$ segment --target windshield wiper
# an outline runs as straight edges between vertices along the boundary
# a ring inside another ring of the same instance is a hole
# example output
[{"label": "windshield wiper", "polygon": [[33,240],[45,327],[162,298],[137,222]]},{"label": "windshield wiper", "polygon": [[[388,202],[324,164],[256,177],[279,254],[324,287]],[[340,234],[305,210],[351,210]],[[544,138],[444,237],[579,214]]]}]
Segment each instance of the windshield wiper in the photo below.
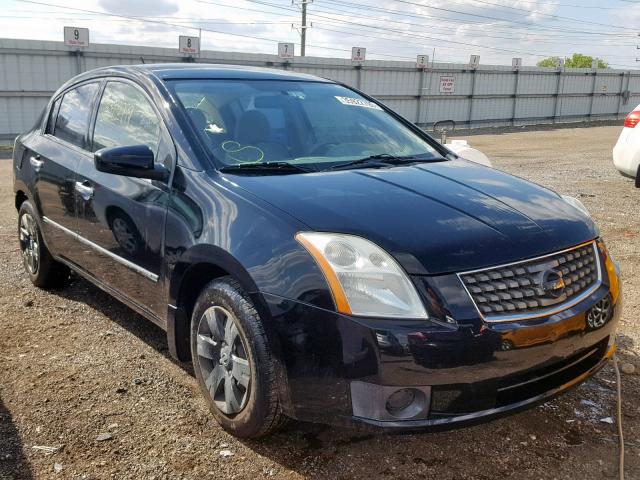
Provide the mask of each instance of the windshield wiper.
[{"label": "windshield wiper", "polygon": [[229,165],[218,169],[222,172],[234,173],[243,172],[259,172],[263,171],[267,172],[290,173],[307,173],[317,171],[307,167],[286,162],[280,162],[247,163],[234,165]]},{"label": "windshield wiper", "polygon": [[435,159],[423,159],[413,156],[399,157],[386,153],[381,154],[377,154],[344,163],[336,164],[321,171],[348,169],[360,166],[371,168],[383,168],[392,165],[397,165],[415,162],[429,162]]}]

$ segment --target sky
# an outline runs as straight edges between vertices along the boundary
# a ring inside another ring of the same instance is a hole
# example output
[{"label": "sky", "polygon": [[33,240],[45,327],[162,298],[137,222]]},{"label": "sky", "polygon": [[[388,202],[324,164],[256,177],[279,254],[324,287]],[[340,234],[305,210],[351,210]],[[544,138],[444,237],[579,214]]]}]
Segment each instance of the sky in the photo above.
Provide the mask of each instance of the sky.
[{"label": "sky", "polygon": [[[601,58],[615,68],[633,69],[640,68],[635,58],[640,58],[640,0],[314,0],[308,4],[307,56],[350,58],[351,46],[366,47],[368,59],[415,61],[416,55],[425,54],[439,62],[468,62],[470,54],[480,55],[481,64],[510,65],[513,57],[522,57],[525,67],[549,56],[569,56],[575,52]],[[127,44],[178,48],[178,35],[198,36],[201,28],[202,50],[235,51],[254,53],[277,53],[277,42],[294,42],[297,56],[300,51],[298,27],[301,21],[300,7],[288,0],[44,0],[40,2],[23,0],[0,0],[0,37],[63,41],[63,25],[90,28],[90,43]]]}]

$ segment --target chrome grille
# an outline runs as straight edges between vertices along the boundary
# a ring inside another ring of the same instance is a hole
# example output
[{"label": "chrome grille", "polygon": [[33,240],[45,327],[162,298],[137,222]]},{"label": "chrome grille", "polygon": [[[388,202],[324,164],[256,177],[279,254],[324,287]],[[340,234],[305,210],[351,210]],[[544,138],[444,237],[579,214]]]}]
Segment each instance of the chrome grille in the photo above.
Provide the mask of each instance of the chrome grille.
[{"label": "chrome grille", "polygon": [[567,308],[583,299],[600,285],[600,268],[595,241],[568,250],[526,261],[459,274],[460,278],[482,316],[488,321],[509,321],[541,316]]}]

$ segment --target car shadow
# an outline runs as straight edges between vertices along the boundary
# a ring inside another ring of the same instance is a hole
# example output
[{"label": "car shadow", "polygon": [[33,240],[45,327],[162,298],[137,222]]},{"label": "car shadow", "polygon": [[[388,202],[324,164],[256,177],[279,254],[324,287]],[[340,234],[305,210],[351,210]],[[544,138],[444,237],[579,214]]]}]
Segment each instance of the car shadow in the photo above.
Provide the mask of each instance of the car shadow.
[{"label": "car shadow", "polygon": [[10,480],[30,480],[34,478],[29,464],[24,454],[24,446],[9,411],[4,404],[2,398],[0,398],[0,478]]},{"label": "car shadow", "polygon": [[177,361],[169,352],[167,341],[166,332],[150,321],[96,286],[82,278],[74,275],[69,285],[62,289],[50,292],[60,297],[69,300],[82,303],[99,312],[161,354],[194,378],[195,376],[191,363]]}]

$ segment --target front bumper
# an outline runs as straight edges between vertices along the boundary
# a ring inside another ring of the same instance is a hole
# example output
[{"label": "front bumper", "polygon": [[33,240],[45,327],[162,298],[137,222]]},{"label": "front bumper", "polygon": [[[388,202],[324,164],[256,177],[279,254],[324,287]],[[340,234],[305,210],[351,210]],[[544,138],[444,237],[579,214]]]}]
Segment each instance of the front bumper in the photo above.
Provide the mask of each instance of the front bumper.
[{"label": "front bumper", "polygon": [[[281,367],[280,395],[285,414],[300,420],[340,425],[355,425],[393,429],[446,429],[525,409],[560,394],[588,378],[601,368],[615,351],[615,329],[621,313],[621,297],[617,273],[603,262],[603,271],[608,272],[599,288],[579,304],[547,317],[511,323],[488,324],[479,318],[469,298],[459,286],[458,297],[452,289],[455,276],[425,279],[421,292],[431,311],[440,311],[444,318],[453,318],[456,322],[396,320],[351,317],[303,303],[268,294],[263,294],[271,314],[270,331],[275,356]],[[427,397],[427,407],[412,417],[395,418],[388,416],[387,393],[406,388],[418,390],[423,399]],[[587,320],[588,312],[605,297],[612,299],[613,310],[608,321],[594,328]],[[369,385],[362,395],[354,385]],[[448,303],[438,305],[438,299],[446,296]]]}]

